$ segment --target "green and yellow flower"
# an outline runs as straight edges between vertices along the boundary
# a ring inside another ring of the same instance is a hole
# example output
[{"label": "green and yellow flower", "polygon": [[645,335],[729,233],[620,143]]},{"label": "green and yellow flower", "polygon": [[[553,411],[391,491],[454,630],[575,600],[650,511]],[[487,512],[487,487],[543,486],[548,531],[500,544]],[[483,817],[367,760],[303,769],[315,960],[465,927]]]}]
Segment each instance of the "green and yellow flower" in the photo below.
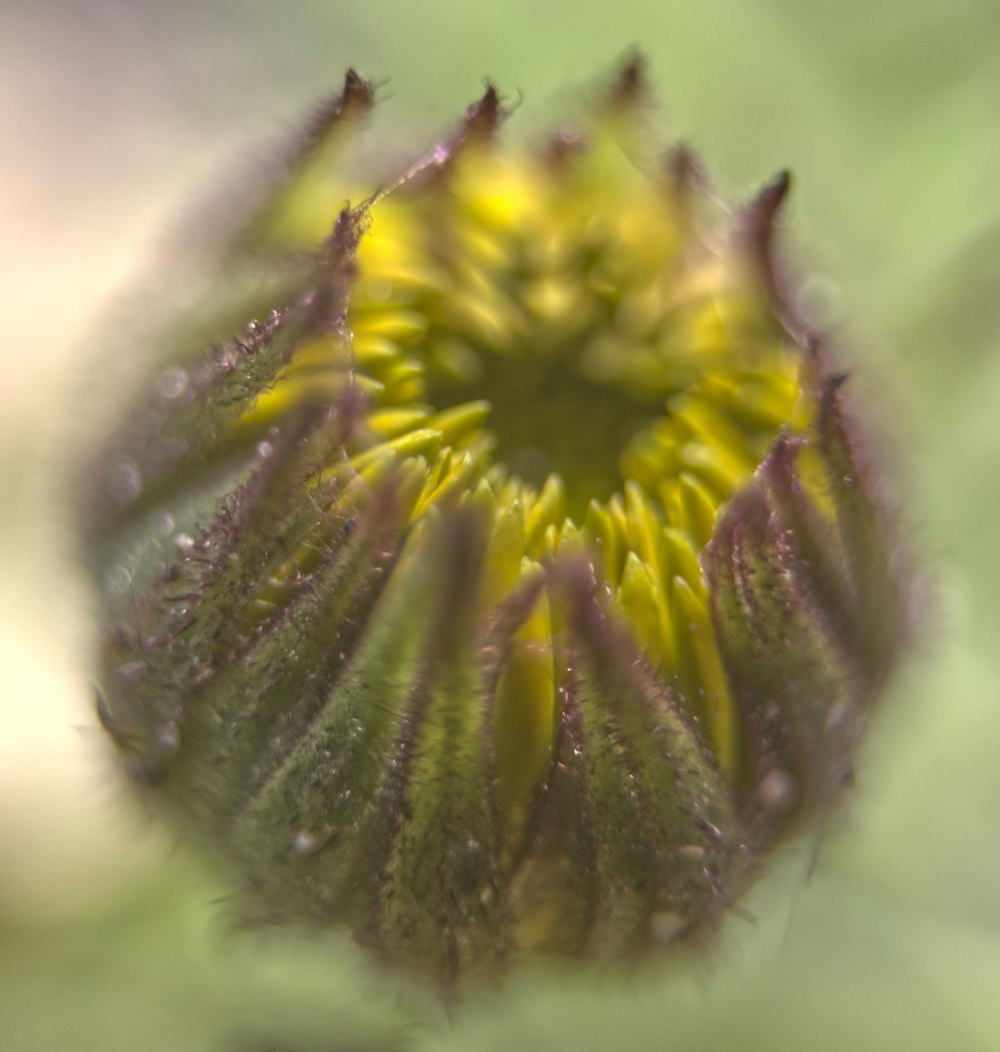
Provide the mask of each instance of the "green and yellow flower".
[{"label": "green and yellow flower", "polygon": [[[383,184],[345,184],[342,175],[373,96],[369,84],[350,72],[343,93],[321,110],[277,188],[263,198],[222,255],[209,296],[209,320],[178,327],[134,410],[110,438],[91,481],[86,538],[104,603],[99,710],[131,776],[228,861],[261,916],[308,924],[344,923],[383,957],[441,981],[500,974],[528,950],[583,958],[634,959],[661,945],[710,934],[777,838],[832,809],[846,783],[868,711],[897,654],[906,607],[883,517],[822,342],[787,311],[773,260],[774,223],[789,181],[781,174],[735,214],[716,203],[686,149],[653,158],[639,134],[644,89],[634,61],[583,123],[529,152],[499,142],[504,107],[491,86],[454,134],[401,176]],[[232,317],[243,317],[240,335],[221,339]]]}]

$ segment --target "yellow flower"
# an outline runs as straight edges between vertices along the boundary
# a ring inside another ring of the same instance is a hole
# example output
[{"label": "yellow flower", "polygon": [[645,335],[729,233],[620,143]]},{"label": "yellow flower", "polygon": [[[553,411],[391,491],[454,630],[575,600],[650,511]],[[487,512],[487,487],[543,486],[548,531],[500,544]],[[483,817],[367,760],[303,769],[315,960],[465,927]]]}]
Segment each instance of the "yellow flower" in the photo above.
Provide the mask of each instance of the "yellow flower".
[{"label": "yellow flower", "polygon": [[501,144],[502,103],[491,86],[455,133],[405,173],[383,184],[344,186],[341,175],[373,92],[351,72],[342,95],[322,109],[284,176],[224,252],[208,303],[232,318],[230,289],[254,270],[265,276],[236,303],[251,321],[237,338],[172,351],[102,455],[88,511],[88,544],[105,605],[99,711],[129,770],[189,830],[224,854],[255,907],[268,917],[323,925],[343,921],[381,956],[441,981],[500,973],[528,950],[587,958],[629,958],[712,931],[777,837],[832,808],[843,789],[868,711],[897,653],[905,606],[870,475],[857,456],[825,349],[785,308],[773,258],[774,221],[789,182],[782,174],[733,215],[712,200],[694,158],[683,148],[660,160],[644,153],[638,117],[645,98],[639,62],[631,62],[582,125],[529,152]]}]

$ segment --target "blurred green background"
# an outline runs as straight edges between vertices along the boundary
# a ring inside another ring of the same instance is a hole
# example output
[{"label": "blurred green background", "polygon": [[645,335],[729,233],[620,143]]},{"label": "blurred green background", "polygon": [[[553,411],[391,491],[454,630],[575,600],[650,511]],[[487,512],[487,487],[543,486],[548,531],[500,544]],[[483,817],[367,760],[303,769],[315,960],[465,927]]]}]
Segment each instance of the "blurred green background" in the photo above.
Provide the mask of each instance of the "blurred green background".
[{"label": "blurred green background", "polygon": [[[161,1049],[296,1052],[383,1049],[997,1049],[1000,1045],[1000,530],[1000,6],[993,0],[821,3],[817,0],[619,0],[618,4],[388,0],[263,3],[256,0],[38,0],[0,5],[0,182],[4,405],[0,418],[0,707],[0,1047],[14,1051]],[[667,132],[695,143],[725,194],[738,199],[779,166],[792,166],[797,182],[785,240],[802,276],[801,304],[833,330],[861,388],[880,405],[888,461],[914,546],[928,572],[931,613],[917,653],[873,720],[847,822],[821,842],[792,845],[744,905],[757,920],[731,919],[710,959],[628,977],[537,968],[517,976],[502,993],[475,996],[450,1019],[426,997],[375,971],[345,940],[278,938],[236,931],[219,875],[144,822],[116,781],[93,723],[86,677],[87,595],[73,568],[64,495],[68,425],[87,416],[80,385],[115,381],[97,373],[108,302],[146,267],[182,205],[218,181],[260,169],[260,144],[282,137],[318,93],[338,85],[346,64],[385,81],[375,137],[421,149],[479,93],[485,75],[524,99],[509,134],[526,134],[552,123],[574,87],[589,84],[633,44],[647,52]]]}]

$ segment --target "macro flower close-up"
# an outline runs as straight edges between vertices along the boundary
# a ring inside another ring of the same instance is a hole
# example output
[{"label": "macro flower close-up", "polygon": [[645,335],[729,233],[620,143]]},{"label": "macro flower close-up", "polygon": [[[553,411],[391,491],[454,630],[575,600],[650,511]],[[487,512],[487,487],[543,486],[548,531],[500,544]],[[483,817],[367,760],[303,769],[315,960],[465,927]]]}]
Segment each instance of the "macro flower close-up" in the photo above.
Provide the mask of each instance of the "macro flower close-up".
[{"label": "macro flower close-up", "polygon": [[691,149],[659,146],[650,130],[643,63],[634,57],[569,120],[529,147],[509,134],[510,103],[491,84],[439,144],[414,162],[354,163],[377,90],[356,72],[315,114],[277,178],[222,240],[204,301],[166,333],[124,419],[110,428],[83,486],[85,549],[102,602],[97,709],[129,776],[162,812],[225,860],[250,919],[313,926],[344,924],[379,957],[441,984],[501,976],[528,954],[623,962],[712,935],[783,838],[827,822],[850,783],[861,731],[908,634],[911,600],[879,482],[834,351],[790,306],[777,245],[789,177],[782,172],[736,208],[723,205]]}]

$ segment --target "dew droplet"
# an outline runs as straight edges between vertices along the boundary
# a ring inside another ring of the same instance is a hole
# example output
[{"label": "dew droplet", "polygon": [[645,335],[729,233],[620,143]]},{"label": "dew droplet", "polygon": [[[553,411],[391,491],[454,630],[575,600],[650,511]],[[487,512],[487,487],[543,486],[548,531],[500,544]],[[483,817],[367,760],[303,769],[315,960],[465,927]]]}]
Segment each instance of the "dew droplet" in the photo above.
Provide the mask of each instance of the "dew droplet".
[{"label": "dew droplet", "polygon": [[196,543],[193,537],[186,533],[178,533],[174,538],[174,544],[179,553],[186,556],[194,549]]},{"label": "dew droplet", "polygon": [[764,776],[758,785],[756,791],[758,799],[763,807],[774,813],[786,813],[792,809],[797,796],[797,787],[794,777],[786,770],[779,768],[774,768]]},{"label": "dew droplet", "polygon": [[163,398],[169,401],[174,401],[181,398],[187,391],[189,383],[188,373],[183,369],[179,368],[169,368],[162,373],[157,383],[158,392]]},{"label": "dew droplet", "polygon": [[226,347],[221,350],[217,359],[217,363],[219,370],[223,373],[228,373],[235,369],[238,359],[237,355],[233,348]]},{"label": "dew droplet", "polygon": [[156,739],[157,745],[162,752],[168,755],[171,755],[177,752],[180,746],[180,732],[176,722],[170,721],[161,728],[158,733]]},{"label": "dew droplet", "polygon": [[109,490],[114,499],[124,506],[135,501],[141,493],[142,487],[142,478],[140,470],[135,461],[130,459],[124,459],[115,463],[110,469],[107,480]]},{"label": "dew droplet", "polygon": [[267,459],[273,455],[274,449],[273,445],[267,441],[262,441],[257,444],[256,449],[257,455],[262,459]]},{"label": "dew droplet", "polygon": [[685,931],[686,923],[681,913],[671,910],[663,910],[654,913],[650,919],[650,928],[653,939],[658,943],[662,945],[675,941]]},{"label": "dew droplet", "polygon": [[159,510],[154,515],[152,519],[152,527],[157,536],[162,537],[169,537],[173,532],[175,528],[175,521],[172,515],[168,512],[164,510]]},{"label": "dew droplet", "polygon": [[317,843],[314,835],[306,831],[300,830],[293,835],[292,842],[293,849],[298,853],[303,854],[307,854],[311,853],[316,849]]},{"label": "dew droplet", "polygon": [[118,565],[110,569],[105,577],[105,589],[111,595],[119,596],[125,594],[129,591],[133,578],[132,572],[126,566]]},{"label": "dew droplet", "polygon": [[836,702],[830,709],[827,714],[824,727],[827,732],[832,732],[842,727],[846,720],[848,715],[848,706],[843,702]]}]

